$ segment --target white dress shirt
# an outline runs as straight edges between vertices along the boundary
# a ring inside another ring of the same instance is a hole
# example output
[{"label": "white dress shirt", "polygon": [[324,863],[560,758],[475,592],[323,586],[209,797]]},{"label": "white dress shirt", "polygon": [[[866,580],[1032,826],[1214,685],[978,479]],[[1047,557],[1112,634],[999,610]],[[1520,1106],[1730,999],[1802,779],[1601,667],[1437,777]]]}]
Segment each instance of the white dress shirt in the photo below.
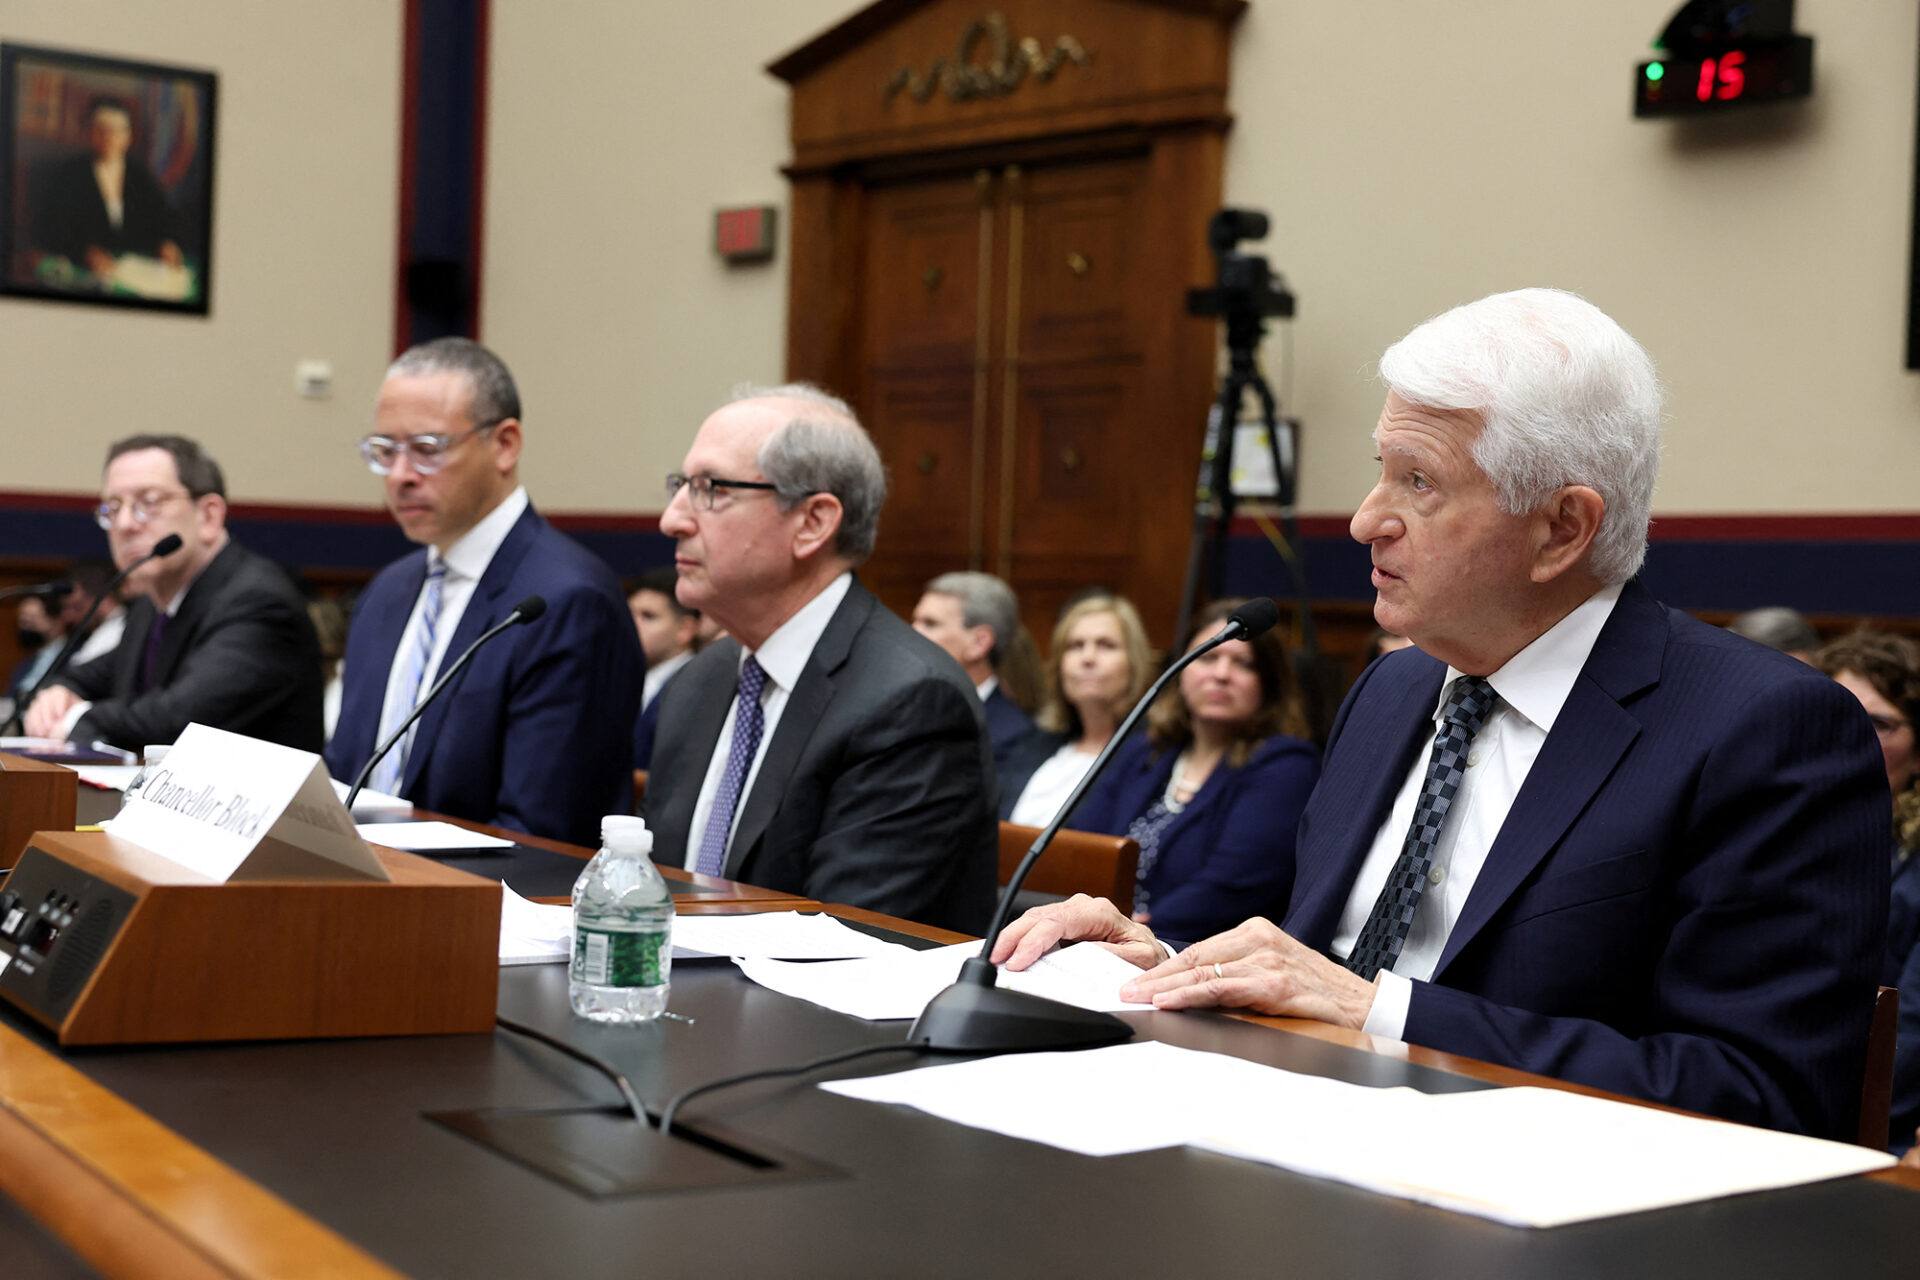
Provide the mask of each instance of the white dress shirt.
[{"label": "white dress shirt", "polygon": [[649,665],[644,678],[642,704],[642,710],[649,706],[670,678],[693,658],[694,654],[691,648],[674,655],[657,664]]},{"label": "white dress shirt", "polygon": [[[1604,587],[1486,678],[1499,698],[1471,746],[1462,780],[1443,823],[1410,932],[1394,965],[1379,975],[1378,988],[1363,1029],[1371,1035],[1402,1039],[1414,980],[1430,980],[1491,847],[1619,597],[1621,586]],[[1448,690],[1461,672],[1450,666],[1432,714],[1433,723],[1356,877],[1331,945],[1334,956],[1349,956],[1405,843],[1428,766],[1428,759]]]},{"label": "white dress shirt", "polygon": [[1025,785],[1010,812],[1008,821],[1017,825],[1043,828],[1051,822],[1097,758],[1098,752],[1081,752],[1069,741],[1037,767]]},{"label": "white dress shirt", "polygon": [[[852,573],[843,573],[772,633],[757,651],[752,651],[767,677],[762,689],[763,727],[758,746],[740,790],[728,839],[728,851],[739,818],[753,792],[756,778],[785,706],[815,647],[850,589]],[[686,844],[685,870],[695,869],[731,748],[738,707],[737,696],[726,716],[697,799]],[[743,645],[739,660],[742,666],[748,654]]]},{"label": "white dress shirt", "polygon": [[[427,571],[444,558],[447,567],[441,588],[441,600],[434,647],[415,696],[416,701],[431,689],[455,632],[480,578],[484,575],[499,548],[530,502],[523,486],[516,489],[447,550],[443,558],[437,548],[427,547]],[[386,709],[401,693],[400,684],[405,678],[406,659],[423,624],[423,608],[426,594],[424,583],[394,653],[382,705]],[[381,740],[393,730],[382,715]]]}]

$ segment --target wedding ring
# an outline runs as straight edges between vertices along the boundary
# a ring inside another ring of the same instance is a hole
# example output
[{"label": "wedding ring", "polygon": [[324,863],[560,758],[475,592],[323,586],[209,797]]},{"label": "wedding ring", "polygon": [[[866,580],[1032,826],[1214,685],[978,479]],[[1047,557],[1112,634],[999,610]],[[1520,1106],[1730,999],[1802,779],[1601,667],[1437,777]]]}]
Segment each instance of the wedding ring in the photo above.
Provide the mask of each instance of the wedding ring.
[{"label": "wedding ring", "polygon": [[1221,962],[1214,962],[1213,966],[1214,974],[1216,979],[1223,979],[1224,975]]}]

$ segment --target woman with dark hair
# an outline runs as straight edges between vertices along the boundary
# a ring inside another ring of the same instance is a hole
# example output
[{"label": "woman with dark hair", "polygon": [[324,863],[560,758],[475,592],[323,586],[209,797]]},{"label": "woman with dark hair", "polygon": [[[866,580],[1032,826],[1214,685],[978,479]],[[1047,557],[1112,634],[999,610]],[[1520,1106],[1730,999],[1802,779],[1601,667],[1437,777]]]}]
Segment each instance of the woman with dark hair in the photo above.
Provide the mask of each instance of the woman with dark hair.
[{"label": "woman with dark hair", "polygon": [[1881,982],[1902,992],[1892,1096],[1890,1142],[1895,1151],[1914,1143],[1920,1120],[1920,784],[1920,744],[1916,744],[1916,724],[1920,722],[1920,643],[1898,634],[1861,630],[1827,644],[1816,653],[1813,664],[1855,694],[1871,719],[1882,750],[1893,803],[1894,844],[1887,959]]},{"label": "woman with dark hair", "polygon": [[[1134,919],[1151,925],[1160,937],[1197,941],[1258,915],[1281,918],[1292,888],[1296,827],[1321,770],[1280,630],[1275,628],[1252,641],[1229,641],[1186,669],[1148,712],[1146,733],[1124,745],[1109,772],[1068,822],[1074,829],[1129,835],[1141,844]],[[1222,600],[1201,611],[1187,639],[1187,650],[1211,637],[1244,600]]]}]

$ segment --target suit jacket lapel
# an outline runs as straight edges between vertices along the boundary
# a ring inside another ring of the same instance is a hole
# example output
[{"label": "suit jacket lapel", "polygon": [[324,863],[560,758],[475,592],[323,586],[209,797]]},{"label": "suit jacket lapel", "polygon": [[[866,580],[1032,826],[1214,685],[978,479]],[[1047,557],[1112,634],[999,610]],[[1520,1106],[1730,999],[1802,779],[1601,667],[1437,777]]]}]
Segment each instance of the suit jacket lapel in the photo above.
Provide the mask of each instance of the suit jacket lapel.
[{"label": "suit jacket lapel", "polygon": [[129,605],[122,640],[116,651],[114,671],[113,695],[118,698],[131,698],[137,695],[139,674],[151,628],[159,613],[148,597],[142,595]]},{"label": "suit jacket lapel", "polygon": [[767,744],[752,791],[745,799],[735,829],[725,866],[726,876],[734,878],[776,812],[805,747],[836,691],[834,675],[847,659],[853,641],[877,605],[876,599],[855,580],[814,648],[786,702],[772,740]]},{"label": "suit jacket lapel", "polygon": [[170,682],[195,630],[209,610],[211,601],[220,594],[225,584],[239,566],[239,551],[237,545],[229,542],[190,585],[178,610],[168,622],[156,656],[150,688],[160,688]]},{"label": "suit jacket lapel", "polygon": [[1642,730],[1638,719],[1622,707],[1621,702],[1658,681],[1668,626],[1659,606],[1636,585],[1630,583],[1606,624],[1509,812],[1455,924],[1435,970],[1436,979],[1518,889],[1588,805]]},{"label": "suit jacket lapel", "polygon": [[[540,519],[529,505],[515,522],[475,585],[433,677],[436,681],[484,631],[499,622],[505,611],[499,602],[540,529]],[[407,756],[402,791],[410,791],[424,770],[461,684],[471,673],[470,667],[423,713],[413,735],[414,745]],[[425,580],[424,560],[421,581]]]},{"label": "suit jacket lapel", "polygon": [[[692,830],[694,810],[736,692],[740,647],[730,636],[700,654],[670,681],[676,712],[668,737],[657,738],[647,795],[649,823],[656,833],[656,859],[670,866],[687,866],[689,852],[697,849],[705,832]],[[663,795],[670,798],[666,806],[654,809],[654,798]],[[677,709],[683,704],[691,709],[682,716]],[[669,691],[663,688],[658,699],[667,699]]]}]

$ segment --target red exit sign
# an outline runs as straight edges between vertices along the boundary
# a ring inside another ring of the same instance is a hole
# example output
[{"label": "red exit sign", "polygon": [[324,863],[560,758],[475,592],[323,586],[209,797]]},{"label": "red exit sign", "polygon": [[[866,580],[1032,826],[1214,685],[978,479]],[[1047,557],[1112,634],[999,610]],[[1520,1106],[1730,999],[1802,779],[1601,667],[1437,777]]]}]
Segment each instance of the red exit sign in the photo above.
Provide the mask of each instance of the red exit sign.
[{"label": "red exit sign", "polygon": [[717,210],[715,217],[715,245],[717,253],[729,263],[770,260],[774,256],[776,209],[772,205]]}]

